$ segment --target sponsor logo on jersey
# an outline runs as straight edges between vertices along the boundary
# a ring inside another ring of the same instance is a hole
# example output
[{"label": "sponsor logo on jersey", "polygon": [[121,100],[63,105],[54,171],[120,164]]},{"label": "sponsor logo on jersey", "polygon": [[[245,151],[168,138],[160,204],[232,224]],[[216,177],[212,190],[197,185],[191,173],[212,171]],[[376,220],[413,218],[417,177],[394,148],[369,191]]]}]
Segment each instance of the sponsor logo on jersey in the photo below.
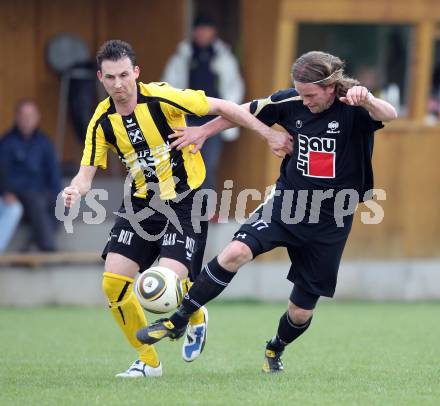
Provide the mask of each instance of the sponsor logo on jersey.
[{"label": "sponsor logo on jersey", "polygon": [[144,173],[149,178],[153,176],[157,177],[166,173],[171,168],[177,167],[177,162],[173,159],[170,160],[170,153],[171,149],[168,142],[155,147],[138,151],[122,159],[124,164],[129,167],[140,167]]},{"label": "sponsor logo on jersey", "polygon": [[326,133],[331,134],[339,134],[340,132],[341,131],[337,129],[339,128],[339,123],[336,121],[330,121],[332,122],[328,123],[328,131],[327,129]]},{"label": "sponsor logo on jersey", "polygon": [[128,131],[128,135],[132,144],[136,144],[141,142],[145,139],[143,139],[143,135],[140,129],[138,128],[131,130]]},{"label": "sponsor logo on jersey", "polygon": [[125,118],[126,127],[129,128],[137,126],[137,123],[135,122],[133,122],[133,118],[127,118],[126,120]]},{"label": "sponsor logo on jersey", "polygon": [[132,145],[135,145],[144,142],[144,139],[143,134],[136,120],[132,117],[123,117],[123,123],[126,129],[129,138]]},{"label": "sponsor logo on jersey", "polygon": [[298,134],[298,154],[297,167],[304,176],[323,178],[335,178],[336,145],[336,140],[332,138],[309,137],[302,134]]}]

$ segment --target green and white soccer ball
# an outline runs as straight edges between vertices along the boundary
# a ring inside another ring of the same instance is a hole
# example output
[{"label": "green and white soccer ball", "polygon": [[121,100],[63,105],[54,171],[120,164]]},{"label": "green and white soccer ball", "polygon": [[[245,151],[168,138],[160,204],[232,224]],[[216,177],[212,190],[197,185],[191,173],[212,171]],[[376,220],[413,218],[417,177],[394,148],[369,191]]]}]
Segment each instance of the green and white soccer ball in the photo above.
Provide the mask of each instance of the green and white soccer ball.
[{"label": "green and white soccer ball", "polygon": [[141,273],[136,281],[134,288],[135,293],[142,307],[147,311],[158,314],[167,313],[175,309],[180,305],[183,298],[183,290],[181,281],[173,271],[168,268],[160,266],[154,266]]}]

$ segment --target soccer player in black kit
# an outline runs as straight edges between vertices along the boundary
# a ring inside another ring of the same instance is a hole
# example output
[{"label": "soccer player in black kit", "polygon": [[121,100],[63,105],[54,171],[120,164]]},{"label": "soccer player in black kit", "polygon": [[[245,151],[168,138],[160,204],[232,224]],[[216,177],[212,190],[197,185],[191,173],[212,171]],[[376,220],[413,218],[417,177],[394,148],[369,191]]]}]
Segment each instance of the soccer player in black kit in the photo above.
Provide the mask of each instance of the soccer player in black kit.
[{"label": "soccer player in black kit", "polygon": [[[397,118],[396,110],[387,102],[375,97],[356,80],[344,75],[344,64],[339,57],[313,50],[298,58],[292,66],[293,88],[276,92],[267,98],[253,101],[243,106],[268,126],[279,124],[294,137],[294,152],[283,159],[275,189],[269,198],[250,217],[235,234],[232,242],[216,257],[207,264],[186,296],[178,310],[168,319],[162,319],[138,332],[137,337],[142,342],[152,344],[165,337],[178,338],[183,335],[190,316],[202,306],[220,294],[228,285],[240,267],[253,260],[256,256],[279,246],[286,247],[292,262],[288,278],[294,285],[289,299],[287,311],[281,316],[276,334],[266,344],[263,372],[279,372],[283,370],[281,356],[286,346],[303,334],[310,325],[314,309],[320,296],[332,297],[335,290],[340,259],[351,228],[354,210],[353,195],[361,201],[370,198],[373,185],[372,158],[374,132],[384,127],[382,123]],[[175,135],[174,147],[181,148],[192,143],[199,149],[207,137],[231,126],[226,120],[219,118],[196,129],[187,129]],[[353,210],[347,215],[349,205]]]}]

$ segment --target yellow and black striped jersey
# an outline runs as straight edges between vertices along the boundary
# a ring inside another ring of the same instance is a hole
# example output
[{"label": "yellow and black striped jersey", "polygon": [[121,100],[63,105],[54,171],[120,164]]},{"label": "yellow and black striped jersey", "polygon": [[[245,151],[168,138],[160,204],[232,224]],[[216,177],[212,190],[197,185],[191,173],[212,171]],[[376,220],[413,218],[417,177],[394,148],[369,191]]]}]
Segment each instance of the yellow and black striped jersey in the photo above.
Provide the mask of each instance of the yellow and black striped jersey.
[{"label": "yellow and black striped jersey", "polygon": [[200,116],[206,115],[209,110],[209,105],[204,92],[187,89],[183,90],[173,88],[166,83],[152,83],[146,84],[139,82],[136,108],[132,114],[124,116],[116,112],[113,100],[109,97],[102,101],[98,106],[89,124],[85,144],[81,165],[86,166],[99,166],[105,169],[107,164],[107,153],[109,148],[117,153],[119,157],[133,178],[134,196],[146,199],[149,182],[158,182],[161,200],[174,199],[177,194],[189,189],[197,189],[205,179],[205,166],[200,152],[193,154],[189,152],[189,146],[179,151],[170,148],[170,141],[167,137],[175,131],[171,130],[176,126],[185,126],[184,114],[192,114]]}]

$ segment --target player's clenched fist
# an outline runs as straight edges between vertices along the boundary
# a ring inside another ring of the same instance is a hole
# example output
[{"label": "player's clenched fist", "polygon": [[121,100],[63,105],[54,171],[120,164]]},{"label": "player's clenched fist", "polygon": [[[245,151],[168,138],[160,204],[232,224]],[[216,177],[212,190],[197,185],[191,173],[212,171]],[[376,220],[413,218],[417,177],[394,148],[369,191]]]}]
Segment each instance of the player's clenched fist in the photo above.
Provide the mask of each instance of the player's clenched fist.
[{"label": "player's clenched fist", "polygon": [[370,103],[372,98],[375,97],[370,93],[366,87],[360,86],[354,86],[348,90],[345,97],[340,97],[340,101],[346,104],[356,106],[363,106]]},{"label": "player's clenched fist", "polygon": [[78,188],[74,186],[69,186],[65,188],[64,189],[62,195],[64,202],[65,207],[69,207],[68,208],[72,207],[75,203],[80,197],[80,193]]}]

